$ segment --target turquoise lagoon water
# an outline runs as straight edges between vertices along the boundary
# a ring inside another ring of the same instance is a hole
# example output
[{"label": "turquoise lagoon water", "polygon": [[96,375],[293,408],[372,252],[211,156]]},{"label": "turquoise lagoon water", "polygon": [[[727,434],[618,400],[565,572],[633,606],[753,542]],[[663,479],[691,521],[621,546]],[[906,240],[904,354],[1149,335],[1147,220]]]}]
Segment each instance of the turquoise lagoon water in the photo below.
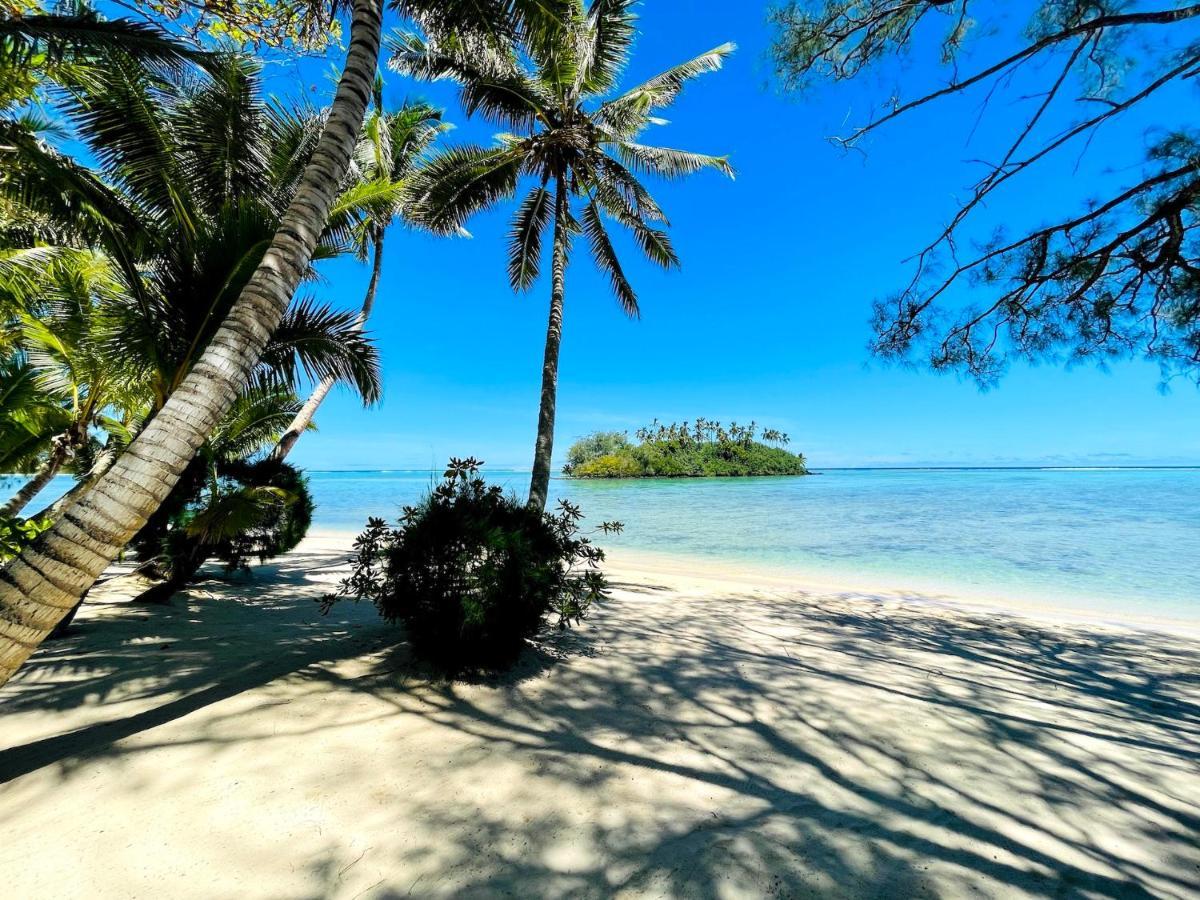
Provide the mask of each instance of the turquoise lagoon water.
[{"label": "turquoise lagoon water", "polygon": [[[1200,619],[1200,468],[1188,469],[1035,469],[831,470],[806,478],[554,481],[551,495],[580,503],[590,523],[619,518],[626,525],[623,535],[601,538],[605,546],[798,572],[823,580],[860,578],[898,588],[960,590],[1115,612]],[[311,472],[310,483],[317,505],[315,528],[356,532],[371,514],[394,519],[403,505],[417,500],[440,472]],[[527,488],[527,473],[490,470],[488,477],[521,493]]]}]

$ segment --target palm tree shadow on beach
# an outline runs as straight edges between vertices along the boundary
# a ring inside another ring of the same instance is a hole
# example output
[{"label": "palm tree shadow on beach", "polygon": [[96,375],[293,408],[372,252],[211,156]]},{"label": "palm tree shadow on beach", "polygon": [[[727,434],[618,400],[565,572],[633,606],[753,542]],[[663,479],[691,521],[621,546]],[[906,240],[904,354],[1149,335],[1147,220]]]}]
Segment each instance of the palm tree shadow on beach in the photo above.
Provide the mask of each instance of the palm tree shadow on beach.
[{"label": "palm tree shadow on beach", "polygon": [[[394,744],[396,757],[421,760],[423,785],[395,793],[361,823],[376,839],[360,857],[335,840],[307,861],[314,896],[597,896],[964,896],[1188,897],[1200,882],[1200,648],[1171,635],[1082,627],[1046,629],[1024,620],[825,595],[686,597],[655,586],[620,591],[582,631],[551,635],[508,676],[461,684],[438,682],[412,666],[401,638],[363,607],[325,621],[310,617],[312,570],[340,565],[342,556],[289,556],[252,603],[232,603],[233,587],[209,581],[209,599],[191,600],[142,621],[140,610],[94,620],[60,648],[45,652],[10,689],[9,708],[71,708],[98,699],[143,705],[134,712],[0,752],[0,775],[7,779],[57,765],[64,783],[95,758],[137,754],[181,740],[169,730],[183,716],[201,712],[222,728],[200,728],[192,740],[248,744],[260,739],[253,713],[277,701],[266,690],[274,680],[300,681],[304,714],[294,736],[371,726],[370,740]],[[292,772],[299,789],[351,794],[379,787],[348,760],[332,769]],[[408,729],[418,720],[433,727],[437,747],[414,746]],[[231,669],[228,641],[254,642]],[[237,694],[244,708],[221,712]],[[498,785],[497,759],[510,767]]]},{"label": "palm tree shadow on beach", "polygon": [[42,647],[31,664],[36,676],[17,678],[5,688],[5,710],[12,713],[39,708],[67,712],[84,705],[113,704],[122,712],[133,707],[131,714],[108,717],[79,729],[0,750],[0,784],[45,766],[62,764],[65,771],[91,758],[117,752],[119,741],[316,665],[359,656],[403,640],[398,634],[378,623],[369,607],[347,606],[336,615],[321,618],[313,592],[314,578],[346,569],[345,552],[306,551],[294,553],[249,575],[229,575],[210,565],[207,577],[163,604],[133,604],[121,595],[121,585],[113,582],[108,593],[84,606],[91,613],[76,620],[65,637]]},{"label": "palm tree shadow on beach", "polygon": [[[747,601],[770,611],[752,626],[732,602],[707,604],[684,631],[652,617],[615,621],[590,636],[634,652],[609,654],[604,678],[557,674],[535,700],[509,694],[502,705],[477,701],[450,687],[424,692],[420,706],[400,705],[466,736],[536,760],[537,774],[586,792],[643,771],[713,792],[710,809],[672,800],[670,789],[653,799],[657,828],[611,826],[556,812],[522,823],[502,813],[437,803],[418,813],[438,837],[463,836],[452,865],[439,850],[455,896],[490,896],[505,889],[522,896],[602,895],[617,890],[656,896],[984,896],[1188,897],[1200,886],[1200,706],[1197,646],[1165,635],[1079,629],[1053,633],[1015,619],[957,618],[847,610],[841,599],[803,606],[755,597]],[[568,872],[542,864],[573,830],[600,865]],[[928,729],[948,739],[933,746],[883,727],[886,719],[871,712],[896,703],[913,708],[912,732]],[[427,846],[401,859],[412,866]],[[953,741],[957,734],[974,734],[978,741]]]}]

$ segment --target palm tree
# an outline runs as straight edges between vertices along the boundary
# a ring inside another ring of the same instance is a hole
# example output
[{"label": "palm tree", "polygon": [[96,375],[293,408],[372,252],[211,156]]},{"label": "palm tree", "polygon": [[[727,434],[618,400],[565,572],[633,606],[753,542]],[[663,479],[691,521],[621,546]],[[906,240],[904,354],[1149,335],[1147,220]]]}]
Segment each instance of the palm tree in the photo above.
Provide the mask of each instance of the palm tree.
[{"label": "palm tree", "polygon": [[[357,253],[360,258],[372,257],[371,273],[361,309],[354,324],[361,331],[372,312],[382,270],[385,232],[400,209],[399,199],[405,180],[432,143],[448,126],[441,124],[441,111],[423,102],[405,102],[395,113],[384,112],[382,100],[382,79],[376,79],[374,106],[365,123],[353,164],[350,179],[353,185],[345,192],[349,199],[362,194],[370,194],[375,202],[354,219],[353,228]],[[336,382],[334,375],[326,375],[314,388],[272,451],[271,459],[283,461],[301,435],[309,428],[316,412]]]},{"label": "palm tree", "polygon": [[[146,389],[144,401],[124,409],[141,423],[158,411],[188,371],[265,248],[278,223],[278,208],[285,204],[323,120],[318,113],[261,103],[257,63],[232,53],[209,61],[209,81],[158,79],[136,67],[115,66],[76,85],[66,112],[81,122],[109,181],[122,187],[109,204],[124,204],[124,216],[139,222],[144,269],[150,274],[104,306],[116,339],[87,343],[101,362],[105,351],[135,370]],[[380,395],[377,354],[353,313],[335,312],[306,299],[289,307],[239,398],[292,396],[302,373],[327,385],[346,380],[368,404]],[[353,178],[338,197],[315,255],[325,258],[359,249],[359,225],[393,208],[398,190],[396,184]],[[164,529],[195,504],[205,470],[190,466],[135,540],[138,547],[165,547]],[[168,578],[154,593],[165,598],[188,580],[208,556],[208,547],[180,531],[171,540],[173,562],[161,568]],[[35,518],[55,518],[103,475],[130,436],[109,426],[107,445],[73,490]],[[62,463],[64,454],[53,452],[35,480],[44,483]],[[217,515],[251,494],[235,494],[214,507]],[[37,487],[31,482],[13,501],[22,505]]]},{"label": "palm tree", "polygon": [[354,0],[348,52],[330,111],[292,199],[267,250],[194,365],[159,412],[107,472],[36,541],[0,571],[0,685],[9,678],[76,603],[167,496],[193,456],[237,398],[240,388],[246,383],[307,270],[349,166],[370,97],[379,55],[382,13],[381,0]]},{"label": "palm tree", "polygon": [[102,254],[84,250],[62,255],[51,267],[38,316],[22,313],[20,325],[20,345],[37,384],[51,402],[58,401],[64,420],[62,429],[50,438],[47,456],[31,478],[0,510],[0,515],[16,516],[90,440],[92,428],[102,428],[111,435],[124,429],[120,421],[108,414],[111,407],[128,407],[139,402],[139,386],[130,378],[130,370],[121,357],[106,350],[105,344],[113,337],[106,296],[121,291],[120,282]]},{"label": "palm tree", "polygon": [[[96,415],[104,411],[103,367],[137,368],[148,395],[134,404],[142,421],[157,412],[191,367],[267,246],[320,123],[319,116],[261,103],[257,64],[242,56],[227,54],[207,60],[211,78],[199,81],[160,75],[128,59],[114,59],[99,72],[59,77],[70,93],[61,106],[100,159],[100,172],[74,169],[71,183],[49,177],[44,189],[19,194],[27,209],[46,208],[40,196],[71,188],[82,177],[104,189],[103,217],[126,223],[123,234],[137,234],[135,255],[127,245],[123,290],[113,272],[105,301],[97,307],[78,302],[66,305],[76,319],[107,321],[108,336],[96,329],[74,342],[73,356],[86,355],[83,375],[64,396],[88,398],[76,411]],[[266,349],[257,376],[296,385],[298,367],[331,383],[344,379],[354,384],[367,403],[380,393],[376,354],[353,317],[307,301],[291,306]],[[47,264],[45,251],[23,265],[4,265],[0,297],[23,292],[10,306],[25,304],[27,342],[36,338],[45,356],[63,322],[47,328],[47,278],[28,275],[29,262]],[[380,189],[370,183],[342,193],[334,209],[338,226],[327,228],[317,252],[322,258],[352,250],[348,223],[381,207]],[[68,432],[56,438],[36,478],[14,497],[6,511],[14,514],[81,446],[88,433],[88,423],[72,415]],[[62,271],[62,261],[87,259],[103,267],[107,257],[87,251],[53,248],[50,271]],[[53,152],[46,146],[31,150],[44,162]],[[67,348],[58,346],[59,362],[66,363]],[[113,457],[101,456],[97,476]],[[76,284],[81,278],[73,271],[65,281]],[[69,381],[70,366],[58,367]],[[109,438],[121,436],[109,425]]]},{"label": "palm tree", "polygon": [[0,472],[10,473],[26,471],[39,465],[46,449],[55,436],[61,434],[68,424],[68,415],[59,402],[48,396],[38,383],[38,372],[25,358],[23,353],[11,353],[0,356]]},{"label": "palm tree", "polygon": [[409,217],[439,233],[460,231],[473,213],[515,193],[523,176],[534,181],[514,215],[510,236],[508,274],[513,290],[528,290],[539,276],[543,232],[551,228],[551,295],[542,373],[541,400],[528,505],[541,511],[546,505],[551,467],[566,273],[573,237],[584,233],[596,264],[608,277],[618,303],[629,316],[639,316],[638,299],[623,270],[605,224],[606,218],[628,229],[647,258],[667,269],[680,263],[665,231],[666,217],[637,176],[645,173],[675,179],[708,167],[733,176],[727,158],[643,144],[636,139],[648,127],[661,122],[655,113],[673,102],[689,79],[718,68],[734,47],[724,43],[637,86],[613,95],[634,38],[633,0],[569,0],[559,15],[512,35],[448,29],[435,16],[416,17],[425,34],[403,33],[391,41],[391,67],[423,79],[453,79],[461,85],[461,100],[468,115],[477,112],[514,133],[499,135],[497,147],[463,146],[439,154],[412,179]]}]

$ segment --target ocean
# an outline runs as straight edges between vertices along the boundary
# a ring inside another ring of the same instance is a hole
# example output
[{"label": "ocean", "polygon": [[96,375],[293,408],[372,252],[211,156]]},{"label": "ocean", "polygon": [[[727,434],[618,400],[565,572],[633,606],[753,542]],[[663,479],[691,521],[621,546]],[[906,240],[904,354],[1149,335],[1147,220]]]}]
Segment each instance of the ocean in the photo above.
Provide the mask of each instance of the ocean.
[{"label": "ocean", "polygon": [[[1200,620],[1200,468],[1037,469],[830,469],[810,477],[792,478],[579,481],[555,478],[550,498],[565,498],[582,506],[586,525],[614,519],[624,522],[623,534],[595,538],[603,546],[780,573],[790,572],[824,582],[875,583],[901,590],[984,595],[1093,611]],[[361,529],[369,515],[395,519],[403,505],[416,501],[441,473],[428,471],[340,472],[309,472],[316,505],[314,528],[352,532]],[[486,477],[524,495],[527,473],[489,470]],[[0,486],[0,497],[15,487],[15,482]]]}]

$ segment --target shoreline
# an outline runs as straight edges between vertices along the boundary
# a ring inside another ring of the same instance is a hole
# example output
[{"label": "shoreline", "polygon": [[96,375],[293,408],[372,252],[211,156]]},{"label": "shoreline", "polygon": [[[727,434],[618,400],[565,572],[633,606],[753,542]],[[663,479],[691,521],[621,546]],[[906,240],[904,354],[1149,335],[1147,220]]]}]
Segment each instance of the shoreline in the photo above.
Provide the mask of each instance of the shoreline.
[{"label": "shoreline", "polygon": [[[1087,609],[1063,602],[1061,598],[1021,596],[1010,592],[964,588],[916,578],[901,584],[875,576],[848,576],[809,572],[802,569],[619,547],[606,549],[604,569],[612,575],[648,579],[667,577],[678,587],[690,584],[695,588],[711,590],[725,588],[806,594],[834,594],[886,604],[901,604],[1015,616],[1052,625],[1084,625],[1163,633],[1200,640],[1200,607],[1196,619],[1123,610]],[[306,539],[325,547],[349,547],[358,532],[336,528],[313,527]]]}]

